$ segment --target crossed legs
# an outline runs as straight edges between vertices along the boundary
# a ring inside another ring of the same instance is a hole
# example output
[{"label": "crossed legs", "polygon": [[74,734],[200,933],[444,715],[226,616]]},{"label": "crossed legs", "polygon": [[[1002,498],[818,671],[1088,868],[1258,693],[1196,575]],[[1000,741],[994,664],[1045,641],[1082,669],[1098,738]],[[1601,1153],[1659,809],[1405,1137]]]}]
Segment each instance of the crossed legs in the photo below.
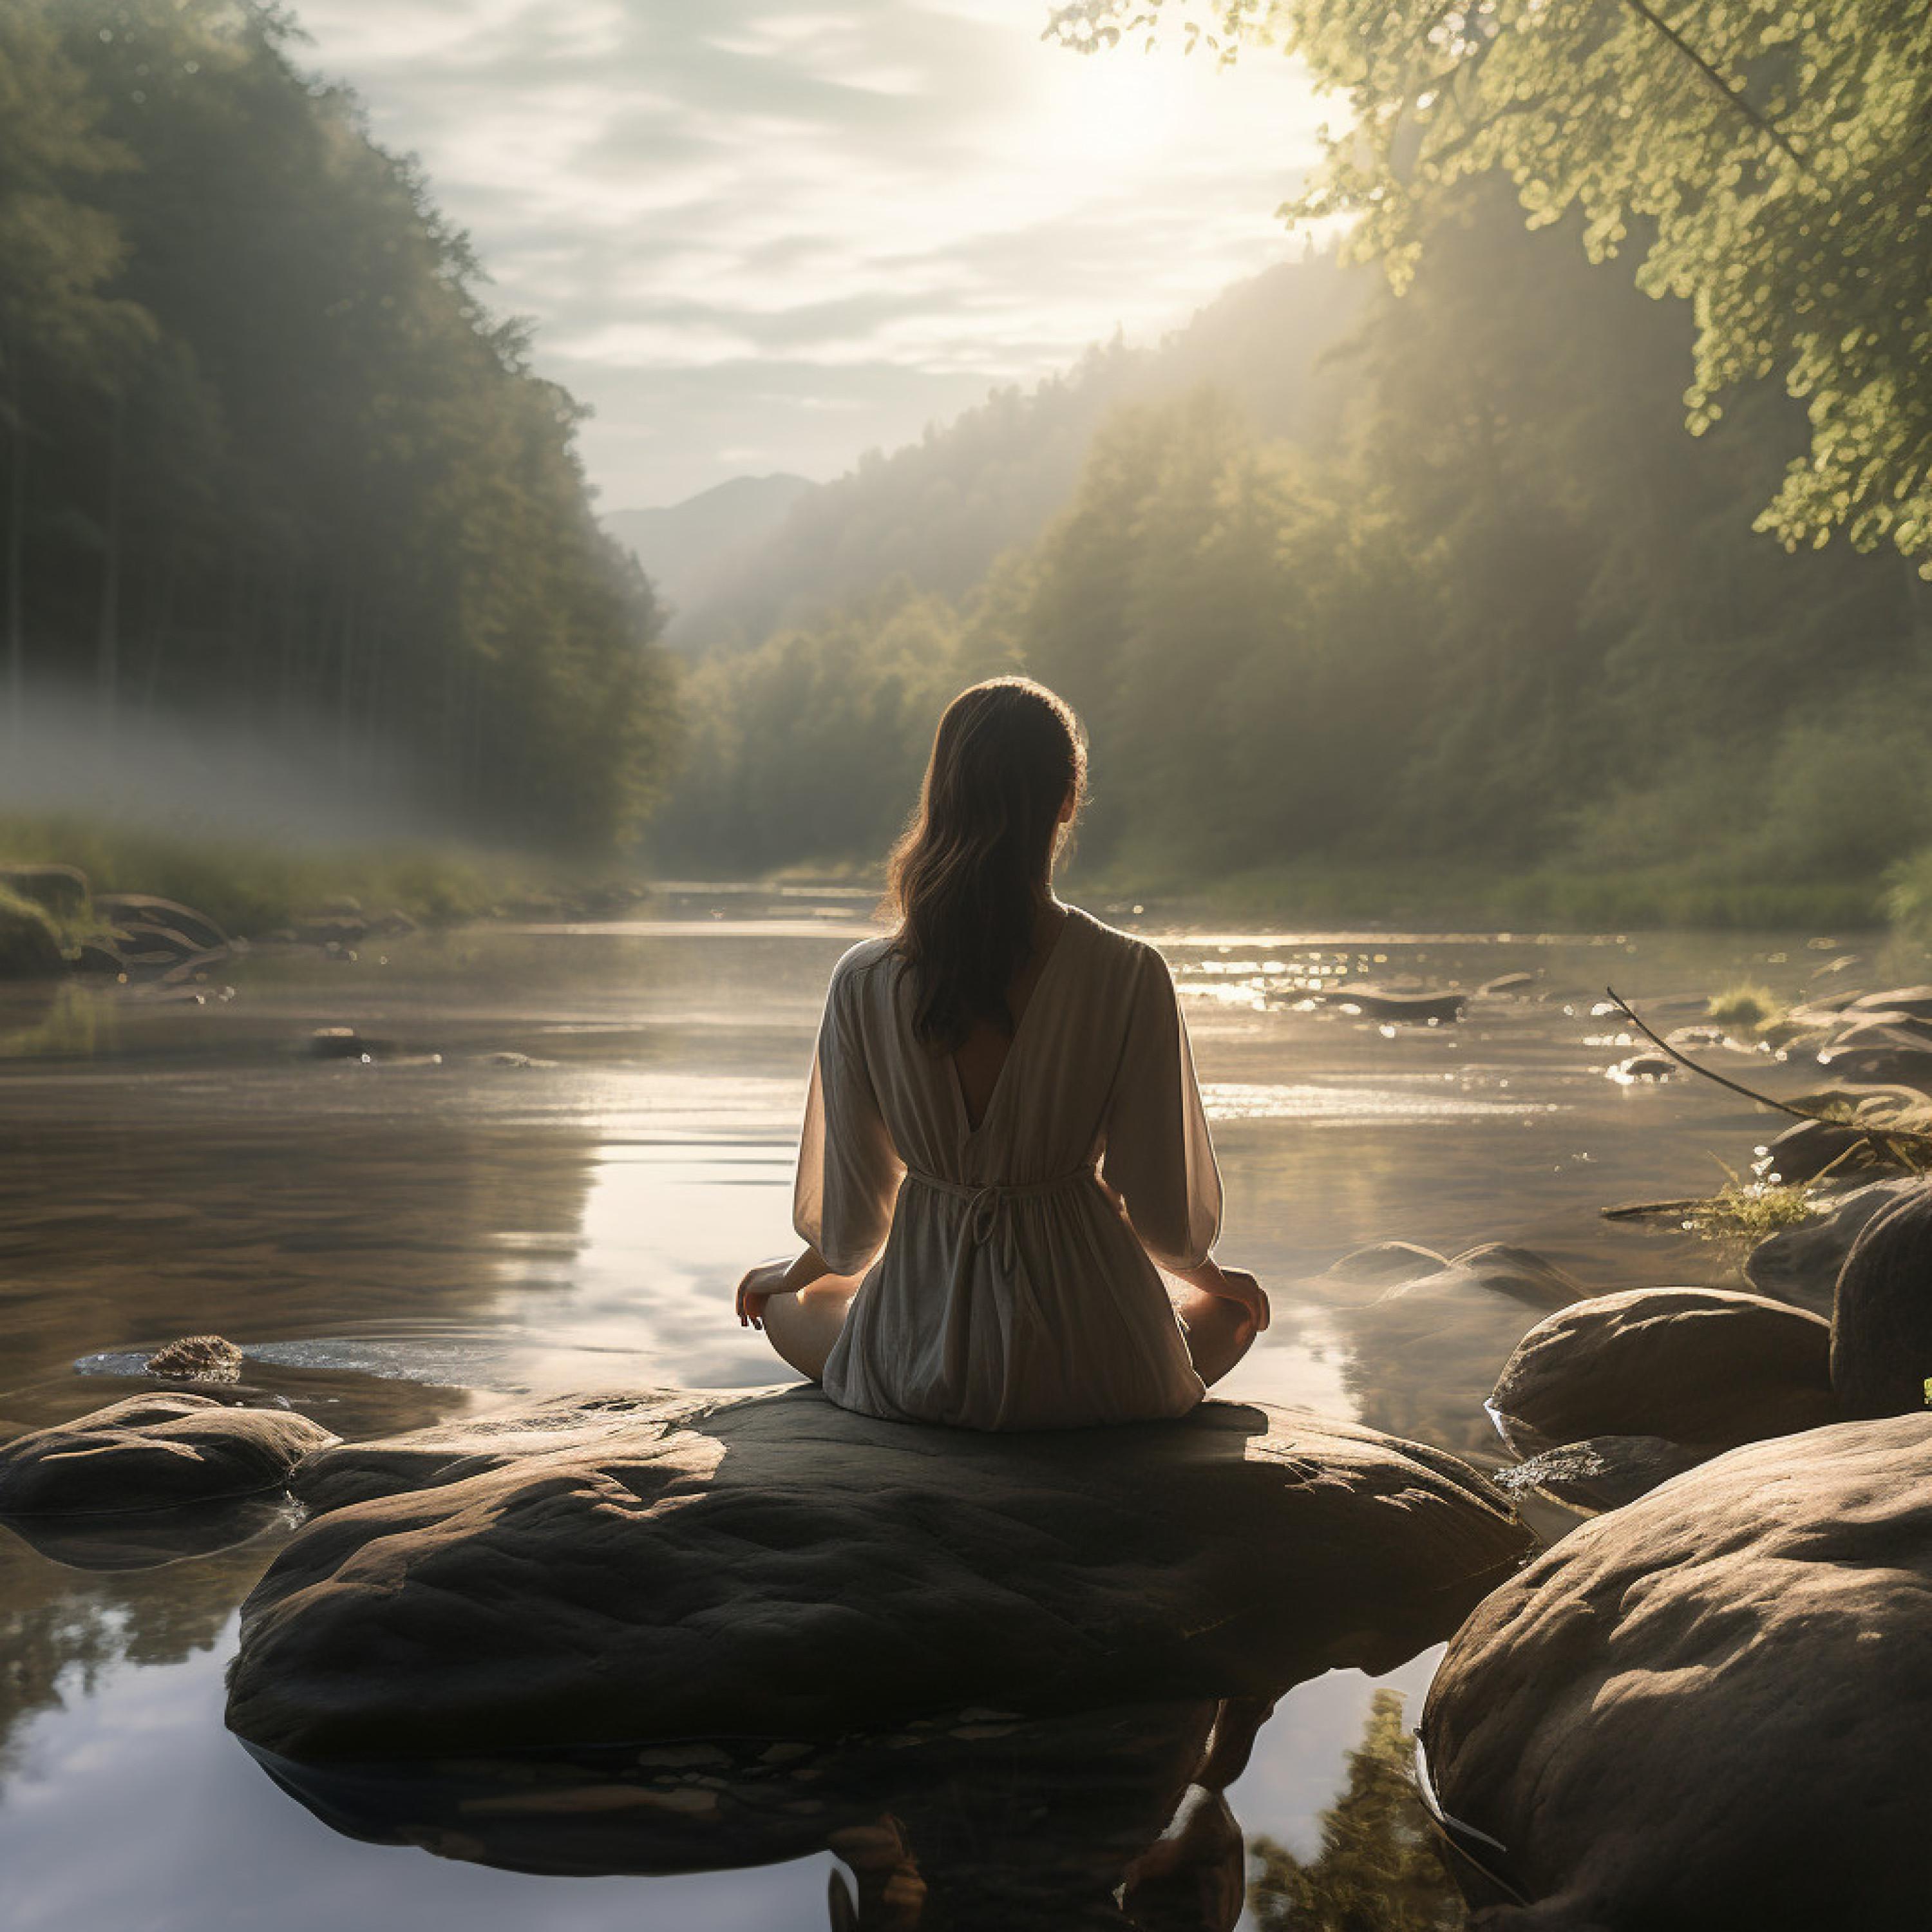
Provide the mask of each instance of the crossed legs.
[{"label": "crossed legs", "polygon": [[[764,1301],[762,1312],[764,1334],[779,1358],[811,1382],[821,1381],[830,1352],[837,1340],[862,1277],[827,1276],[794,1293],[776,1294]],[[1240,1304],[1190,1286],[1170,1284],[1169,1292],[1195,1369],[1204,1385],[1211,1386],[1226,1376],[1246,1354],[1258,1332],[1252,1317]]]}]

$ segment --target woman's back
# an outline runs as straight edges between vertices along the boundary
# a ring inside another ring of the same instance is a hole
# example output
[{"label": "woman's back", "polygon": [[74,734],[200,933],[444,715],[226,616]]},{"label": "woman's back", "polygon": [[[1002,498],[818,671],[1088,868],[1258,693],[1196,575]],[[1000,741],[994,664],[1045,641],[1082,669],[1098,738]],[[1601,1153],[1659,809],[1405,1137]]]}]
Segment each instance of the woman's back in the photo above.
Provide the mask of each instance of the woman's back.
[{"label": "woman's back", "polygon": [[824,1386],[835,1400],[867,1412],[992,1428],[1061,1426],[1184,1413],[1202,1390],[1149,1250],[1177,1268],[1199,1264],[1218,1228],[1220,1188],[1171,981],[1157,952],[1070,908],[974,1116],[960,1066],[917,1038],[916,983],[908,964],[884,940],[854,948],[834,973],[816,1059],[799,1169],[796,1225],[835,1271],[856,1270],[884,1245],[826,1365]]}]

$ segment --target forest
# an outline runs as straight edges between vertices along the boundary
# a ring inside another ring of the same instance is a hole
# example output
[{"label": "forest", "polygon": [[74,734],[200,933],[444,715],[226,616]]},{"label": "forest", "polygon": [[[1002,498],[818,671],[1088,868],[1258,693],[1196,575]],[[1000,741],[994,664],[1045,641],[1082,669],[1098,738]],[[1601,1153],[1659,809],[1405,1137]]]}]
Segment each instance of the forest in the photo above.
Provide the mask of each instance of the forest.
[{"label": "forest", "polygon": [[0,13],[0,399],[4,688],[16,721],[26,691],[48,682],[90,694],[108,748],[158,714],[196,714],[253,734],[322,730],[346,786],[403,774],[445,822],[482,838],[602,851],[633,836],[663,786],[675,740],[675,698],[651,586],[597,524],[572,440],[578,412],[569,395],[532,374],[526,328],[488,312],[478,261],[431,204],[418,170],[374,144],[351,94],[304,79],[295,60],[296,23],[280,9],[210,0],[12,0]]},{"label": "forest", "polygon": [[[1012,396],[793,512],[843,522],[842,542],[793,543],[818,560],[869,546],[880,568],[862,595],[795,571],[784,545],[739,598],[830,605],[746,650],[727,610],[693,637],[710,650],[686,682],[693,754],[658,829],[664,847],[686,866],[765,868],[864,857],[881,849],[906,809],[937,706],[964,680],[1024,668],[1066,692],[1093,734],[1096,795],[1080,838],[1082,866],[1148,890],[1218,879],[1332,910],[1370,911],[1381,893],[1436,886],[1532,914],[1754,920],[1820,906],[1840,919],[1870,908],[1887,869],[1932,839],[1932,758],[1922,731],[1932,590],[1897,555],[1862,555],[1844,543],[1788,554],[1752,523],[1805,433],[1802,412],[1768,383],[1738,399],[1718,429],[1694,440],[1682,419],[1692,347],[1688,304],[1648,299],[1614,267],[1590,265],[1569,225],[1531,233],[1506,188],[1470,187],[1432,232],[1406,292],[1318,256],[1234,292],[1156,356],[1106,355],[1030,398]],[[1034,502],[1064,463],[1066,500],[1027,531],[988,523]],[[1076,461],[1063,448],[1084,404],[1094,418]],[[921,512],[922,550],[895,526],[910,503]]]},{"label": "forest", "polygon": [[[1923,21],[1888,4],[1845,35],[1745,8],[1699,70],[1625,9],[1567,0],[1533,44],[1444,29],[1439,9],[1323,4],[1296,14],[1295,50],[1350,100],[1363,130],[1289,212],[1348,223],[1345,238],[1232,289],[1158,346],[1113,344],[812,491],[663,638],[667,608],[627,550],[599,526],[574,442],[578,406],[532,372],[529,329],[489,310],[481,266],[409,163],[375,144],[350,92],[304,76],[291,16],[215,0],[21,0],[0,16],[0,645],[14,716],[37,682],[88,692],[109,735],[160,714],[215,716],[250,731],[320,727],[348,786],[402,774],[476,842],[614,855],[663,875],[867,870],[905,816],[938,708],[965,681],[1022,668],[1064,690],[1090,730],[1096,785],[1076,858],[1087,880],[1322,914],[1448,912],[1590,922],[1844,921],[1932,907],[1932,752],[1927,748],[1926,408],[1910,371],[1931,306],[1910,184],[1924,173]],[[1053,31],[1103,58],[1126,16],[1097,0],[1057,10]],[[1605,63],[1623,79],[1627,117],[1595,112]],[[1426,44],[1448,78],[1420,92],[1411,54]]]}]

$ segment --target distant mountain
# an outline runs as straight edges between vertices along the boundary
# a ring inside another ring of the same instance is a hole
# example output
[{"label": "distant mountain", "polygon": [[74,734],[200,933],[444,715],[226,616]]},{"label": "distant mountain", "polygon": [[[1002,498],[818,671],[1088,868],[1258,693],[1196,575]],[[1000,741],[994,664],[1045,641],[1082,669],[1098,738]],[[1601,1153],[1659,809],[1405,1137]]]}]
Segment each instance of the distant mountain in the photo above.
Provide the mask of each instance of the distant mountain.
[{"label": "distant mountain", "polygon": [[[777,527],[795,503],[819,487],[800,476],[778,473],[735,478],[672,506],[614,512],[604,517],[604,526],[621,542],[631,548],[663,598],[680,610],[687,610],[714,586],[721,569],[737,552],[759,542]],[[676,622],[674,618],[671,640],[676,641]]]},{"label": "distant mountain", "polygon": [[1002,551],[1031,543],[1071,497],[1096,428],[1120,404],[1157,402],[1204,383],[1221,388],[1258,433],[1319,448],[1333,442],[1340,428],[1350,379],[1330,355],[1353,335],[1375,274],[1322,254],[1281,263],[1232,286],[1156,346],[1095,346],[1069,370],[1026,389],[994,389],[986,403],[893,453],[868,452],[851,471],[787,506],[755,541],[734,553],[730,572],[710,574],[707,592],[685,598],[670,641],[694,656],[753,648],[776,629],[811,622],[895,579],[956,598],[969,592]]}]

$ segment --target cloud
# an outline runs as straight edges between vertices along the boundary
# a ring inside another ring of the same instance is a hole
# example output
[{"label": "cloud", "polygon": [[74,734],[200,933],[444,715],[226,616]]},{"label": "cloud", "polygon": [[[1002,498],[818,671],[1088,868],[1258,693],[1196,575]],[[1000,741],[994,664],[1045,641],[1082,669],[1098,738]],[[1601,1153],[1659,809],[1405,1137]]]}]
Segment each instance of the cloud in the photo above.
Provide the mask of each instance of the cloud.
[{"label": "cloud", "polygon": [[380,140],[421,156],[446,212],[472,233],[501,309],[536,318],[538,364],[593,406],[586,460],[613,506],[672,500],[720,480],[752,448],[816,476],[837,473],[869,443],[894,444],[978,400],[991,383],[1036,380],[1115,329],[1150,337],[1288,248],[1272,212],[1310,159],[1318,112],[1306,81],[1280,57],[1256,56],[1230,73],[1174,51],[1082,58],[1040,43],[1044,0],[863,0],[790,7],[763,0],[304,0],[311,64],[358,88]]}]

